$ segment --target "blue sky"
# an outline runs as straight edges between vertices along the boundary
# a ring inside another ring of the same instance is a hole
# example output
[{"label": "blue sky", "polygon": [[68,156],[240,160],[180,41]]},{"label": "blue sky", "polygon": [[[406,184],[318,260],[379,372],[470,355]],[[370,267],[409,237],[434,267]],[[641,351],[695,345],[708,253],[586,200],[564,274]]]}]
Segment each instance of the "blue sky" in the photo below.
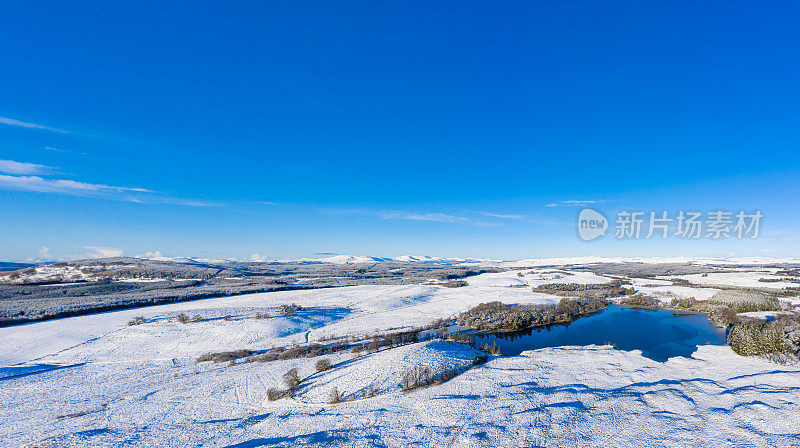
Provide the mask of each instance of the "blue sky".
[{"label": "blue sky", "polygon": [[[107,2],[4,2],[0,10],[0,203],[0,260],[66,259],[113,254],[251,258],[298,258],[325,252],[390,256],[406,254],[513,259],[532,257],[593,255],[646,256],[701,255],[800,256],[800,206],[795,196],[800,192],[800,112],[800,35],[795,31],[800,9],[796,4],[756,5],[751,2],[506,2],[500,6],[479,2],[212,2],[138,2],[112,5]],[[581,206],[588,204],[612,218],[620,210],[761,210],[765,217],[757,240],[620,241],[608,236],[589,243],[579,240],[574,223]]]}]

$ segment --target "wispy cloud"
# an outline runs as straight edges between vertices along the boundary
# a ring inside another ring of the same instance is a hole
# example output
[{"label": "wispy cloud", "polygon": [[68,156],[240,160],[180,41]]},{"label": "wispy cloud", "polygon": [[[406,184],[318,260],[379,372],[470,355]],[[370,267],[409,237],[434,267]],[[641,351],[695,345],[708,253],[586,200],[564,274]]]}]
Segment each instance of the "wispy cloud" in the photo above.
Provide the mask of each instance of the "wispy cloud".
[{"label": "wispy cloud", "polygon": [[800,242],[800,234],[795,229],[787,228],[781,228],[775,229],[765,228],[759,238],[760,241],[769,242],[775,242],[785,244],[794,244]]},{"label": "wispy cloud", "polygon": [[335,214],[356,215],[369,216],[387,220],[398,220],[445,223],[460,223],[478,226],[496,226],[499,224],[479,221],[463,216],[440,212],[426,212],[387,210],[353,209],[323,209],[324,212]]},{"label": "wispy cloud", "polygon": [[43,165],[5,160],[1,160],[0,165],[0,172],[10,174],[0,174],[0,189],[59,194],[106,199],[129,202],[182,205],[193,206],[210,206],[215,204],[206,202],[173,197],[164,193],[139,187],[116,186],[94,183],[90,183],[66,179],[60,179],[46,178],[36,174],[45,174],[54,170],[50,167]]},{"label": "wispy cloud", "polygon": [[101,184],[94,184],[70,180],[58,179],[46,179],[39,176],[20,176],[0,175],[0,187],[4,187],[12,189],[31,191],[59,193],[83,195],[83,194],[95,193],[99,194],[137,192],[142,193],[155,193],[151,190],[141,188],[112,186]]},{"label": "wispy cloud", "polygon": [[19,175],[24,175],[45,174],[54,170],[50,167],[43,165],[31,163],[20,162],[9,160],[0,160],[0,172],[5,173]]},{"label": "wispy cloud", "polygon": [[495,222],[476,221],[472,221],[471,224],[475,226],[482,227],[498,227],[502,226],[502,224]]},{"label": "wispy cloud", "polygon": [[119,257],[123,255],[123,250],[118,248],[97,246],[79,246],[79,248],[86,249],[90,251],[85,254],[86,257],[91,258]]},{"label": "wispy cloud", "polygon": [[445,213],[421,213],[394,211],[381,211],[377,213],[383,219],[394,219],[418,221],[447,222],[466,222],[470,221],[469,218],[457,216]]},{"label": "wispy cloud", "polygon": [[85,152],[79,151],[66,150],[58,148],[51,146],[45,146],[44,149],[48,151],[63,153],[68,154],[75,154],[83,156],[89,155]]},{"label": "wispy cloud", "polygon": [[66,134],[70,133],[69,131],[65,130],[34,123],[26,122],[14,119],[7,117],[0,117],[0,124],[4,124],[8,125],[32,129],[44,130]]},{"label": "wispy cloud", "polygon": [[584,206],[602,203],[606,200],[565,200],[563,201],[554,202],[545,204],[545,207],[563,207],[580,206]]},{"label": "wispy cloud", "polygon": [[482,212],[481,215],[489,217],[491,217],[503,219],[512,219],[517,220],[525,218],[525,215],[519,214],[504,214],[496,213]]},{"label": "wispy cloud", "polygon": [[[150,142],[142,141],[124,136],[106,133],[105,132],[75,127],[68,130],[57,128],[36,123],[22,121],[13,118],[0,116],[0,124],[30,129],[48,131],[63,134],[68,134],[75,137],[97,140],[112,144],[126,146],[134,146],[155,147],[159,146]],[[76,151],[62,150],[56,147],[50,146],[44,148],[51,151],[56,151],[86,155],[86,153]]]}]

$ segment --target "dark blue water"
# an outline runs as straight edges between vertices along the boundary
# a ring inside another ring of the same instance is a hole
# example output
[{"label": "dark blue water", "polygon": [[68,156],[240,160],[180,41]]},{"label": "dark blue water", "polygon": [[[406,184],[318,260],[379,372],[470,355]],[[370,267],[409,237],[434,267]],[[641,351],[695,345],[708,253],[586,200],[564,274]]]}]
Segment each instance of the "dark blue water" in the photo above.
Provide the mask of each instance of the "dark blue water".
[{"label": "dark blue water", "polygon": [[615,344],[617,349],[626,350],[641,349],[643,356],[662,362],[672,357],[681,356],[688,357],[696,351],[698,345],[724,345],[726,341],[725,332],[713,326],[705,315],[698,313],[624,307],[612,304],[608,309],[587,317],[581,318],[568,324],[528,330],[522,332],[499,334],[474,334],[477,346],[496,344],[503,355],[516,355],[526,350],[569,345],[603,345],[608,343]]}]

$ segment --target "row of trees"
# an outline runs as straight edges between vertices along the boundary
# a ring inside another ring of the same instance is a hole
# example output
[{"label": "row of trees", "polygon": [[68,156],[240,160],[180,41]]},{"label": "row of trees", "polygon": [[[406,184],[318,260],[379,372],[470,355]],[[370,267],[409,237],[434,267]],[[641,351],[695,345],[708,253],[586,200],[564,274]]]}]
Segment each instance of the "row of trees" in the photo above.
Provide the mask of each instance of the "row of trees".
[{"label": "row of trees", "polygon": [[457,318],[457,324],[484,331],[517,331],[533,327],[568,322],[576,319],[581,316],[607,308],[608,302],[603,299],[583,298],[579,299],[563,298],[557,306],[545,305],[529,305],[507,304],[496,301],[480,304],[473,308],[460,314]]}]

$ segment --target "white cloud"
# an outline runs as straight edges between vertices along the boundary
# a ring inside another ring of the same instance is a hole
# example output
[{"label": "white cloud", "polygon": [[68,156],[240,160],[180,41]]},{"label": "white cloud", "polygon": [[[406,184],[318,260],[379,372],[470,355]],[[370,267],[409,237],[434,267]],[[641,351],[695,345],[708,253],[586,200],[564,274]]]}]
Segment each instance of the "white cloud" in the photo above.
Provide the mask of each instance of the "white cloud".
[{"label": "white cloud", "polygon": [[78,246],[81,248],[89,250],[85,255],[86,257],[91,258],[119,257],[123,255],[123,250],[118,248],[95,246]]},{"label": "white cloud", "polygon": [[44,246],[38,251],[38,253],[41,259],[48,259],[51,257],[50,250],[48,247]]},{"label": "white cloud", "polygon": [[480,227],[498,227],[502,226],[500,223],[492,222],[475,221],[471,224]]},{"label": "white cloud", "polygon": [[52,171],[52,168],[44,165],[6,160],[0,160],[0,172],[18,175],[22,175],[43,174]]},{"label": "white cloud", "polygon": [[378,215],[384,219],[395,219],[415,221],[421,221],[447,223],[462,223],[482,227],[496,227],[501,224],[491,222],[477,221],[466,217],[443,213],[432,212],[426,213],[403,212],[393,211],[382,211]]},{"label": "white cloud", "polygon": [[[0,174],[0,189],[6,189],[47,193],[53,193],[77,196],[99,198],[139,203],[152,203],[197,206],[210,206],[215,204],[207,202],[175,198],[153,190],[135,187],[124,187],[90,183],[63,179],[50,179],[32,175],[21,175],[17,176]],[[22,169],[13,164],[9,164],[10,169]],[[0,171],[3,171],[3,165],[0,165]]]},{"label": "white cloud", "polygon": [[158,250],[154,251],[149,251],[145,252],[144,257],[147,258],[161,258],[162,256],[161,252]]},{"label": "white cloud", "polygon": [[522,219],[526,216],[525,215],[517,214],[503,214],[493,213],[483,212],[482,215],[490,217],[505,219],[516,219],[514,220]]},{"label": "white cloud", "polygon": [[501,225],[496,223],[476,221],[468,217],[439,212],[422,212],[391,210],[351,209],[329,208],[321,208],[321,212],[339,215],[351,215],[373,217],[388,220],[400,220],[429,222],[450,223],[459,223],[471,225],[488,227]]},{"label": "white cloud", "polygon": [[37,176],[20,176],[0,175],[0,187],[6,187],[12,189],[42,192],[68,193],[76,194],[93,192],[100,193],[112,193],[128,192],[153,193],[152,190],[140,188],[111,186],[102,184],[94,184],[70,180],[52,179],[47,179]]},{"label": "white cloud", "polygon": [[65,130],[64,130],[33,123],[25,122],[10,118],[6,117],[0,117],[0,124],[4,124],[14,126],[32,129],[44,130],[67,134],[70,132]]},{"label": "white cloud", "polygon": [[564,200],[566,201],[561,201],[545,204],[545,207],[560,207],[581,206],[585,206],[605,202],[605,200]]},{"label": "white cloud", "polygon": [[88,155],[88,153],[79,151],[76,151],[66,150],[50,146],[45,146],[44,149],[48,151],[64,153],[71,154],[76,154],[84,156]]},{"label": "white cloud", "polygon": [[250,261],[255,262],[266,262],[268,259],[267,255],[263,254],[253,253],[250,257]]},{"label": "white cloud", "polygon": [[466,222],[470,220],[467,218],[444,213],[421,213],[390,211],[382,211],[378,213],[382,219],[395,219],[419,221],[446,222]]}]

